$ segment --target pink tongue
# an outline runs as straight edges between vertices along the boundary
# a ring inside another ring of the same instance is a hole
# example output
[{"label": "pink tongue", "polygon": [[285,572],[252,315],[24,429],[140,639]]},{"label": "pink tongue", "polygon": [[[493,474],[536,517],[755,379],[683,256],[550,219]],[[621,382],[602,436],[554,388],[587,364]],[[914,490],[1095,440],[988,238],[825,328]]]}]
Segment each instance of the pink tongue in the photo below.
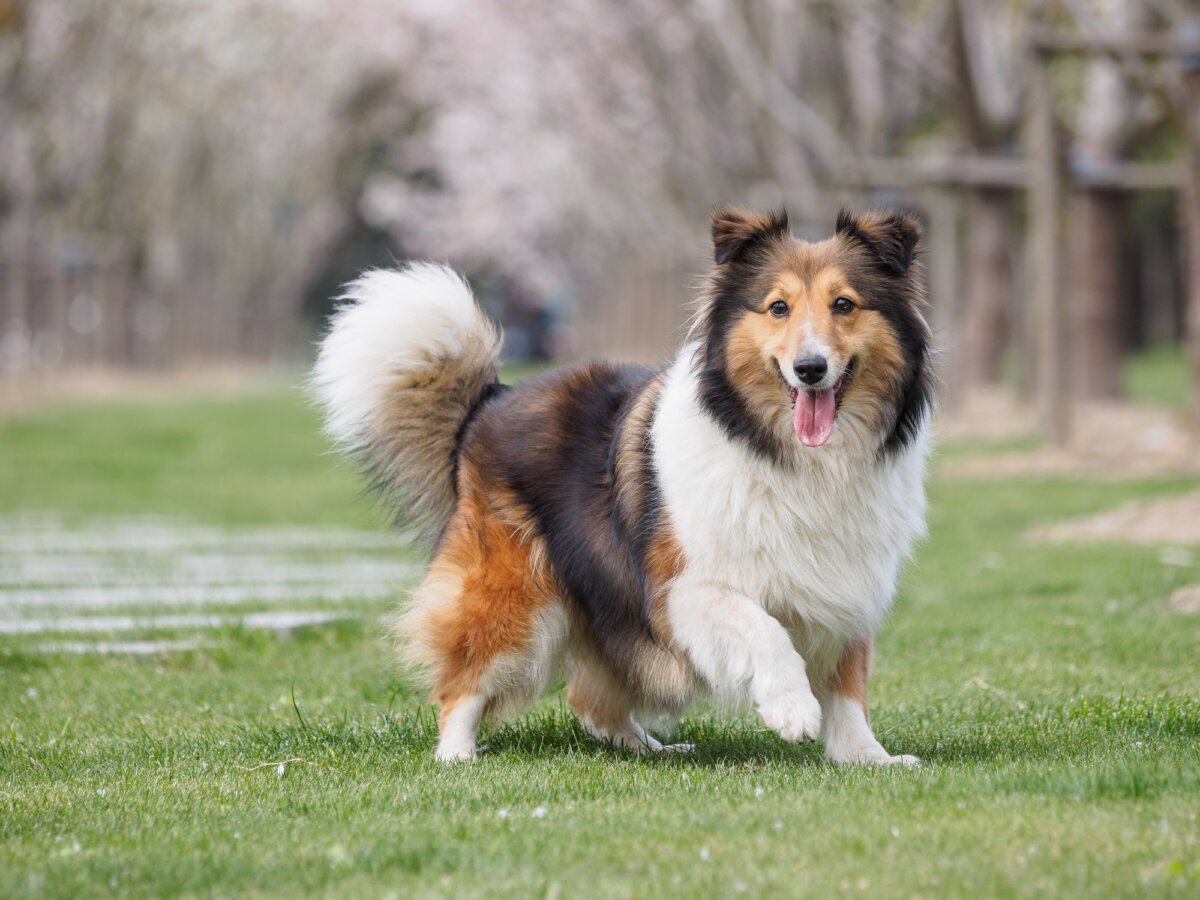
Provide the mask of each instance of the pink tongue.
[{"label": "pink tongue", "polygon": [[836,407],[835,390],[831,388],[823,391],[798,390],[794,411],[794,427],[799,440],[807,447],[817,447],[823,445],[829,438],[833,429]]}]

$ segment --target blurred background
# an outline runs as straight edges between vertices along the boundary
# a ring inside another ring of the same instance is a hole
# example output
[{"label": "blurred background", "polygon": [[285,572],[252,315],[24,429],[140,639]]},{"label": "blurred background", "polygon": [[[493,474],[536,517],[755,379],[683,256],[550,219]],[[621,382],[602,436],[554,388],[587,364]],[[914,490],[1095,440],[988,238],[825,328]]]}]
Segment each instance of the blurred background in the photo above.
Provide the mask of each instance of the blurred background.
[{"label": "blurred background", "polygon": [[662,362],[679,333],[695,281],[708,265],[707,215],[719,202],[788,209],[798,234],[818,238],[829,233],[838,205],[903,205],[926,222],[925,261],[950,410],[987,385],[1006,384],[1044,432],[1066,441],[1077,401],[1121,395],[1125,357],[1150,346],[1184,373],[1189,320],[1192,369],[1183,388],[1193,399],[1200,370],[1200,276],[1188,274],[1188,226],[1200,192],[1200,14],[1189,0],[836,0],[556,0],[344,0],[0,0],[0,387],[9,398],[103,379],[304,365],[340,285],[366,268],[417,257],[448,261],[468,274],[486,307],[506,324],[510,359],[593,357]]},{"label": "blurred background", "polygon": [[[1200,3],[1166,0],[0,0],[0,898],[255,896],[559,896],[561,887],[594,896],[836,896],[869,889],[882,896],[1200,896]],[[423,575],[426,557],[325,438],[302,381],[338,287],[367,268],[430,257],[466,272],[485,307],[506,325],[507,381],[557,361],[601,356],[657,364],[670,359],[711,256],[708,213],[719,203],[786,209],[798,236],[827,237],[840,206],[903,206],[925,223],[922,256],[943,384],[938,446],[929,464],[929,536],[904,574],[872,674],[872,723],[889,748],[930,761],[915,775],[836,774],[819,764],[820,748],[780,743],[748,712],[730,718],[699,707],[678,733],[698,751],[669,761],[627,758],[589,741],[557,689],[519,723],[490,732],[488,758],[464,777],[431,769],[437,721],[418,679],[397,670],[382,621]]]}]

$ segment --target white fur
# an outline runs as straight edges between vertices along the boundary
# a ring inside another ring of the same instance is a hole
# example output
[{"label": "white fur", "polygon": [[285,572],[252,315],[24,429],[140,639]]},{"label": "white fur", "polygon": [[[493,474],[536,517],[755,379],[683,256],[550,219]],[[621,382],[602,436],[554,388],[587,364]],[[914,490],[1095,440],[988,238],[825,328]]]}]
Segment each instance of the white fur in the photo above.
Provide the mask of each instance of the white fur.
[{"label": "white fur", "polygon": [[487,696],[498,699],[501,703],[494,711],[495,717],[501,717],[513,709],[521,709],[544,692],[559,663],[568,638],[568,617],[564,606],[552,603],[540,611],[533,621],[532,633],[524,647],[509,653],[497,654],[490,663],[486,673],[481,680],[479,690]]},{"label": "white fur", "polygon": [[486,697],[480,693],[460,701],[445,718],[435,758],[441,762],[468,761],[475,759],[475,746],[478,729],[486,704]]},{"label": "white fur", "polygon": [[822,712],[809,684],[804,660],[795,650],[783,625],[750,597],[723,583],[692,574],[690,568],[671,588],[666,609],[675,640],[686,649],[697,670],[721,698],[735,702],[748,694],[768,726],[791,741],[817,738]]},{"label": "white fur", "polygon": [[833,694],[826,700],[824,726],[822,730],[826,758],[835,763],[861,763],[919,765],[917,757],[909,755],[891,755],[882,746],[874,735],[868,723],[862,706],[854,699]]},{"label": "white fur", "polygon": [[[666,512],[688,562],[666,597],[673,635],[717,695],[752,700],[770,727],[791,740],[816,737],[821,717],[806,669],[824,679],[848,641],[872,635],[891,604],[901,564],[924,529],[924,464],[928,442],[923,429],[913,445],[893,457],[878,458],[882,437],[871,423],[846,407],[838,413],[832,438],[822,447],[808,448],[794,440],[794,465],[785,467],[757,455],[742,443],[728,438],[699,405],[694,345],[685,348],[668,373],[652,429],[654,460]],[[844,710],[836,709],[832,732],[838,754],[844,756],[842,733],[859,735],[856,726],[844,724]]]},{"label": "white fur", "polygon": [[827,344],[813,333],[813,327],[810,319],[805,328],[806,336],[797,353],[797,357],[810,356],[820,356],[828,359],[833,355],[831,350]]},{"label": "white fur", "polygon": [[451,269],[434,263],[414,263],[403,270],[371,270],[349,285],[319,351],[311,382],[319,400],[327,411],[326,432],[346,449],[360,449],[368,442],[373,418],[395,388],[396,372],[427,372],[462,354],[464,339],[472,333],[495,331],[475,302],[467,283]]}]

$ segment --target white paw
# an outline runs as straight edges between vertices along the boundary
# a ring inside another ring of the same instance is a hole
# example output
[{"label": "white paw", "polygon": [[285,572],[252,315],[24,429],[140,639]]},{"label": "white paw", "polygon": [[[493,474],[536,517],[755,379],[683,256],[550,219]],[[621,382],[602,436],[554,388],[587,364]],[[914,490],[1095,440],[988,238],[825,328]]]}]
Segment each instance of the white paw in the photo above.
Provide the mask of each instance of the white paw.
[{"label": "white paw", "polygon": [[691,744],[684,743],[665,745],[652,738],[648,743],[636,740],[623,740],[617,739],[612,741],[615,746],[625,749],[633,750],[638,753],[662,753],[666,754],[691,752],[695,747]]},{"label": "white paw", "polygon": [[477,756],[474,746],[470,748],[438,745],[435,755],[436,760],[443,763],[470,762],[476,760]]},{"label": "white paw", "polygon": [[827,751],[827,759],[836,764],[900,765],[911,767],[917,767],[921,765],[920,759],[912,755],[890,755],[881,746],[872,748],[862,748],[856,751],[848,752]]},{"label": "white paw", "polygon": [[811,690],[791,690],[776,694],[768,700],[757,704],[758,710],[766,725],[786,740],[793,742],[799,742],[816,739],[820,731],[821,721],[821,708]]},{"label": "white paw", "polygon": [[630,731],[617,733],[606,738],[617,747],[633,750],[640,753],[682,753],[689,752],[693,749],[693,745],[684,743],[667,745],[663,744],[640,728],[637,732]]}]

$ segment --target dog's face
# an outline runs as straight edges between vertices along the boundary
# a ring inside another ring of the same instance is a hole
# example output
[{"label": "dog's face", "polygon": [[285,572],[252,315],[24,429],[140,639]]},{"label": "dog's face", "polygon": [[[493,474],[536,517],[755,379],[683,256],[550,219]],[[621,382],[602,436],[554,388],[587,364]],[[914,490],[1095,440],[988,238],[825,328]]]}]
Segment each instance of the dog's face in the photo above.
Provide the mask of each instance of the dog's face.
[{"label": "dog's face", "polygon": [[921,314],[920,289],[911,265],[920,230],[915,218],[900,214],[840,215],[834,237],[814,244],[793,239],[783,215],[769,217],[722,209],[712,219],[715,263],[701,320],[703,349],[702,394],[706,406],[728,432],[747,438],[758,451],[785,459],[798,444],[815,449],[837,435],[839,419],[879,437],[883,449],[896,449],[911,438],[930,401],[925,365],[930,335]]}]

